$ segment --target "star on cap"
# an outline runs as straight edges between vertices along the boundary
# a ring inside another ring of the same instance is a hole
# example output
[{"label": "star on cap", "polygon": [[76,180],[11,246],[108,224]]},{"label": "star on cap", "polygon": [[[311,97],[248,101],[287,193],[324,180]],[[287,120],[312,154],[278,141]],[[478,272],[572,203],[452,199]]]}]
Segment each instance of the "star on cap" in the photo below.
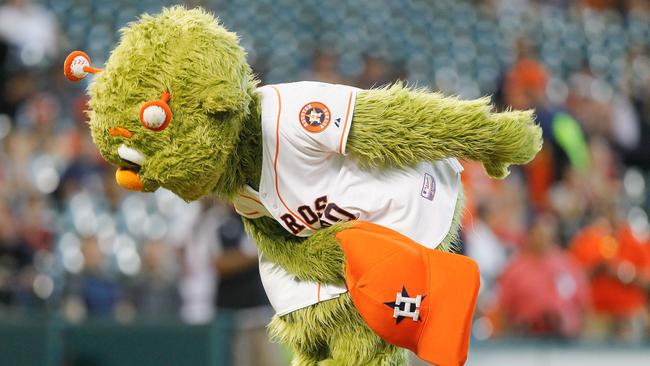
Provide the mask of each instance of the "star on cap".
[{"label": "star on cap", "polygon": [[[391,302],[385,302],[384,304],[393,309],[398,306],[395,301]],[[402,297],[410,297],[405,287],[403,285],[401,292]],[[396,323],[394,324],[398,324],[406,317],[402,316],[397,316],[396,319]],[[410,304],[406,303],[403,303],[399,305],[399,309],[403,311],[404,309],[405,311],[405,306],[408,304],[410,307]],[[425,295],[424,294],[421,298],[423,301],[426,296],[427,295]]]}]

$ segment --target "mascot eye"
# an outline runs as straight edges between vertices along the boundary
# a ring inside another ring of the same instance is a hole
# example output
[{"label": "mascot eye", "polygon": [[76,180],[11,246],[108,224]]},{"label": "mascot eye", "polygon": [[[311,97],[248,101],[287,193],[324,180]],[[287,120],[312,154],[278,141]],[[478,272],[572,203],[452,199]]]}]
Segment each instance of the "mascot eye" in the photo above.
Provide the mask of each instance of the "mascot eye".
[{"label": "mascot eye", "polygon": [[140,121],[144,127],[153,131],[161,131],[167,128],[172,118],[172,113],[168,103],[171,95],[167,91],[162,94],[160,100],[147,101],[140,109]]}]

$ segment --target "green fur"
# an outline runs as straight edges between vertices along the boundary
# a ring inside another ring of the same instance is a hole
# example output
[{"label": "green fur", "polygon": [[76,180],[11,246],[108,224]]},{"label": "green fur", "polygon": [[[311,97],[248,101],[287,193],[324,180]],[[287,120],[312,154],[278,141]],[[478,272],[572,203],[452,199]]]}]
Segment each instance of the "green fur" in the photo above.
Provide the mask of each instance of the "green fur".
[{"label": "green fur", "polygon": [[533,122],[532,111],[515,111],[493,114],[488,98],[466,101],[421,89],[410,89],[400,82],[384,88],[363,91],[358,94],[353,117],[353,121],[346,150],[366,169],[383,169],[413,166],[422,161],[432,161],[450,157],[481,161],[490,177],[505,178],[508,174],[508,166],[512,164],[523,164],[529,162],[541,148],[541,129]]},{"label": "green fur", "polygon": [[[139,172],[145,191],[153,191],[162,185],[186,200],[193,200],[210,194],[231,199],[246,183],[257,189],[261,173],[262,160],[260,96],[256,91],[257,82],[245,60],[245,52],[239,45],[236,35],[225,30],[213,16],[202,10],[172,7],[155,16],[145,15],[122,30],[122,39],[109,58],[105,70],[94,79],[89,87],[90,125],[93,138],[104,158],[118,167],[124,163],[117,154],[118,146],[124,144],[143,153],[147,158]],[[540,148],[540,130],[532,122],[531,112],[493,113],[486,98],[473,101],[463,101],[422,90],[411,90],[400,83],[387,88],[363,91],[358,94],[347,149],[351,156],[364,169],[398,169],[447,157],[481,160],[490,176],[501,178],[507,175],[508,165],[528,162]],[[370,331],[355,309],[348,294],[273,319],[270,329],[274,338],[292,347],[296,354],[293,365],[406,365],[405,352],[387,343]],[[272,218],[243,220],[264,256],[300,279],[335,284],[344,284],[344,255],[335,235],[350,224],[342,223],[318,231],[308,238],[293,237]],[[138,112],[144,102],[156,99],[166,90],[170,92],[173,118],[168,128],[161,132],[153,132],[141,126]],[[450,230],[439,249],[452,250],[457,239],[463,205],[462,193],[456,203],[453,221]],[[124,127],[134,133],[130,139],[110,136],[109,128]]]},{"label": "green fur", "polygon": [[[246,146],[236,151],[245,120],[259,120],[259,103],[255,95],[256,80],[245,60],[245,52],[238,44],[236,35],[227,31],[209,14],[201,10],[172,7],[154,17],[145,14],[136,22],[123,29],[121,41],[111,54],[104,70],[90,84],[90,125],[93,138],[105,159],[116,165],[123,164],[116,151],[122,142],[142,152],[148,158],[139,173],[146,191],[153,191],[160,186],[168,188],[186,200],[193,200],[214,192],[230,197],[246,180],[243,170],[248,169],[252,179],[254,168],[251,157],[259,152]],[[168,128],[160,132],[153,132],[142,127],[139,120],[140,108],[145,101],[158,99],[166,89],[171,93],[170,105],[174,116]],[[131,139],[111,137],[107,130],[112,127],[124,127],[135,133]],[[225,167],[234,170],[224,177]]]},{"label": "green fur", "polygon": [[281,225],[271,218],[264,217],[255,220],[243,219],[247,229],[266,258],[293,274],[299,279],[327,283],[344,284],[344,257],[343,252],[335,237],[336,233],[348,227],[349,223],[339,223],[327,228],[321,229],[308,238],[292,237]]},{"label": "green fur", "polygon": [[[355,309],[350,297],[347,293],[335,299],[322,302],[316,306],[308,307],[281,317],[274,317],[269,327],[272,338],[276,341],[289,345],[297,356],[293,361],[293,366],[321,365],[352,366],[356,365],[391,366],[406,365],[406,352],[383,341],[368,328]],[[312,325],[305,328],[305,324]]]},{"label": "green fur", "polygon": [[446,236],[438,246],[436,249],[448,252],[456,252],[460,249],[459,244],[460,240],[460,236],[459,236],[464,205],[464,192],[461,187],[456,203],[451,225],[449,230]]}]

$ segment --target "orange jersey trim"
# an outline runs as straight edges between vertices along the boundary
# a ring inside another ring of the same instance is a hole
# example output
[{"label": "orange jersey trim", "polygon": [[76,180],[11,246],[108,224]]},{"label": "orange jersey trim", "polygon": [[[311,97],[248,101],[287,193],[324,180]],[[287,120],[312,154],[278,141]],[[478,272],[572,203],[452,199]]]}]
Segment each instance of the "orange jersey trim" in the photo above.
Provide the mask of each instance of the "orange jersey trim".
[{"label": "orange jersey trim", "polygon": [[321,300],[321,283],[318,283],[317,292],[317,299],[319,303]]},{"label": "orange jersey trim", "polygon": [[276,133],[275,148],[274,169],[275,187],[276,193],[282,204],[285,208],[291,215],[302,223],[307,227],[313,230],[317,230],[315,228],[304,221],[301,217],[297,215],[287,206],[282,197],[279,191],[279,187],[277,170],[277,166],[279,154],[279,132],[281,111],[282,105],[281,100],[281,96],[278,89],[274,86],[270,86],[275,92],[277,96],[278,100],[278,110],[276,122]]},{"label": "orange jersey trim", "polygon": [[350,92],[348,104],[344,126],[340,139],[339,150],[340,154],[343,154],[342,148],[346,131],[349,119],[350,109],[352,100],[353,92]]}]

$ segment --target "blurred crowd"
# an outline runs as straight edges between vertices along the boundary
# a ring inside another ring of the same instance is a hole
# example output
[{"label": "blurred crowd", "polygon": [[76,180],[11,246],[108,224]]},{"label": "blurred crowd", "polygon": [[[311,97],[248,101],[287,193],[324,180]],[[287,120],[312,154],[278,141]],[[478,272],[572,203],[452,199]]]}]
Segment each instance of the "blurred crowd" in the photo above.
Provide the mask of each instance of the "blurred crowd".
[{"label": "blurred crowd", "polygon": [[[534,109],[545,138],[544,149],[529,166],[513,168],[508,180],[489,180],[478,163],[465,162],[466,207],[460,251],[474,258],[482,269],[482,285],[472,334],[478,339],[527,336],[560,339],[614,339],[637,343],[650,336],[650,226],[648,222],[650,163],[650,3],[642,0],[540,1],[361,1],[336,7],[313,1],[188,1],[215,11],[230,29],[239,33],[262,83],[301,80],[317,80],[369,88],[398,79],[469,98],[491,93],[498,109]],[[8,0],[0,5],[0,317],[27,314],[57,314],[74,323],[98,317],[125,322],[179,317],[189,323],[207,323],[219,309],[238,310],[241,330],[263,340],[263,328],[271,314],[256,273],[256,250],[229,206],[210,200],[188,204],[162,189],[152,194],[135,194],[119,189],[114,181],[114,169],[102,160],[92,142],[86,125],[84,85],[65,81],[61,71],[62,60],[72,48],[87,49],[97,64],[103,63],[116,40],[117,29],[142,11],[156,11],[167,1],[117,2],[68,0],[46,1]],[[322,12],[307,12],[311,5]]]}]

